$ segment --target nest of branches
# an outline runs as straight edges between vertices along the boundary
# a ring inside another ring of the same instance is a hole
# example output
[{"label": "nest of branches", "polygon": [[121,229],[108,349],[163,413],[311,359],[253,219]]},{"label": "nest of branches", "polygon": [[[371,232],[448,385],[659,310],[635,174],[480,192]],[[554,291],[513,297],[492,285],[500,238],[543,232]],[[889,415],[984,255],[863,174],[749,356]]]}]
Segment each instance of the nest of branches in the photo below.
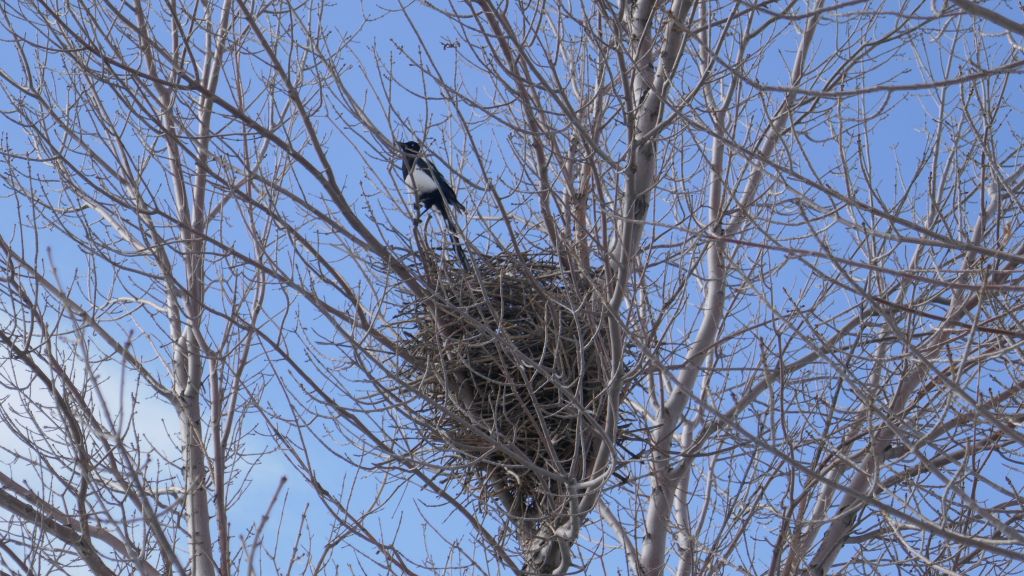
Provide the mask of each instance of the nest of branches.
[{"label": "nest of branches", "polygon": [[575,279],[551,259],[538,255],[529,258],[507,256],[483,257],[469,270],[429,257],[424,264],[432,292],[407,306],[405,333],[410,362],[402,376],[416,413],[417,433],[436,468],[482,503],[500,502],[510,519],[531,573],[552,571],[550,547],[567,543],[557,541],[558,527],[580,514],[578,485],[600,473],[596,460],[602,446],[608,448],[608,398],[603,392],[612,375],[611,356],[600,310],[593,295],[595,275]]}]

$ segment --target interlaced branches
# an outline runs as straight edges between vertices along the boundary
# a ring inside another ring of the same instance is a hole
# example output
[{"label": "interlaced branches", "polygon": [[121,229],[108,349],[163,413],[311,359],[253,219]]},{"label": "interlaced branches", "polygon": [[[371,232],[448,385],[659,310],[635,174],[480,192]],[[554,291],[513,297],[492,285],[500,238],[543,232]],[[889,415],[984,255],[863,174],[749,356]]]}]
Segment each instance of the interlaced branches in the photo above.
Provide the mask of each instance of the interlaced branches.
[{"label": "interlaced branches", "polygon": [[480,502],[484,510],[499,504],[507,515],[526,559],[524,569],[531,574],[563,573],[570,565],[570,550],[589,510],[580,509],[586,486],[600,483],[609,473],[598,464],[598,450],[616,442],[607,435],[608,401],[605,385],[614,369],[609,363],[607,333],[601,327],[601,310],[594,310],[592,294],[604,280],[592,274],[578,283],[549,259],[536,255],[483,256],[472,269],[451,268],[430,256],[425,260],[427,282],[433,288],[429,296],[410,302],[398,328],[411,337],[404,342],[413,359],[400,380],[418,435],[426,442],[418,457],[439,471],[445,483],[460,487],[466,500]]}]

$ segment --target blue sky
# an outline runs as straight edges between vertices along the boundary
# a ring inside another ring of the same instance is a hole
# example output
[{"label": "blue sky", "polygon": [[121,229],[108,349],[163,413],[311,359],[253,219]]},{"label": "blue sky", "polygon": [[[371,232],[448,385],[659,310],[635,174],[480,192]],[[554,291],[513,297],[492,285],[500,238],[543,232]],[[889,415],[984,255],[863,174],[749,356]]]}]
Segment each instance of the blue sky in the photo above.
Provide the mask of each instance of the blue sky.
[{"label": "blue sky", "polygon": [[[538,209],[533,199],[529,168],[521,166],[522,144],[510,138],[508,129],[465,106],[455,107],[416,70],[416,61],[434,65],[467,95],[482,102],[501,101],[502,94],[463,58],[444,17],[415,2],[404,12],[364,6],[358,16],[349,4],[331,7],[323,20],[357,36],[342,53],[345,88],[366,103],[365,112],[383,133],[398,139],[423,139],[434,157],[452,169],[452,180],[468,210],[469,238],[485,252],[508,238],[496,221],[495,201],[483,192],[484,172],[509,193],[508,202],[524,236],[541,237],[537,231],[525,229]],[[819,183],[891,209],[903,186],[917,191],[927,184],[925,177],[910,183],[917,162],[925,151],[938,105],[929,95],[879,92],[849,106],[886,104],[892,107],[867,129],[847,140],[870,144],[870,163],[845,173],[814,173],[834,166],[839,150],[823,124],[802,140],[807,148],[793,155],[800,173],[820,177]],[[395,158],[340,109],[327,111],[316,119],[327,146],[328,159],[350,203],[360,212],[381,218],[380,234],[386,242],[406,246],[410,198],[399,178]],[[390,494],[369,525],[412,558],[444,560],[454,540],[468,544],[471,533],[464,519],[418,485],[394,480],[382,490]],[[333,394],[357,396],[376,394],[341,346],[306,349],[308,341],[341,341],[330,326],[304,303],[286,300],[283,292],[269,291],[266,317],[280,324],[304,327],[308,340],[289,334],[282,340],[299,364],[319,365]],[[704,217],[703,197],[709,135],[696,124],[682,121],[677,132],[685,151],[678,169],[684,194],[654,201],[647,241],[663,230],[698,229]],[[320,405],[308,407],[318,420],[306,430],[314,467],[327,489],[342,495],[357,486],[351,502],[354,513],[361,512],[360,500],[375,495],[382,474],[347,466],[330,451],[339,450],[365,467],[380,463],[361,446],[345,445]],[[236,528],[257,522],[269,503],[281,476],[289,476],[287,501],[279,499],[275,512],[285,542],[314,496],[279,451],[263,453],[247,479],[248,488],[231,521]],[[809,271],[808,261],[822,264],[822,274],[835,273],[824,259],[795,260],[778,251],[767,258],[781,267],[768,291],[780,311],[815,302],[822,289]],[[387,287],[365,281],[357,258],[323,221],[311,221],[302,231],[345,279],[352,280],[370,302]],[[247,381],[269,407],[282,408],[286,398],[282,387],[301,384],[286,365],[264,365],[275,354],[265,350]],[[867,84],[897,79],[900,84],[923,80],[915,67],[924,60],[932,70],[944,65],[924,41],[916,54],[902,53],[867,73]],[[177,428],[173,413],[163,401],[142,390],[139,420],[145,434],[163,449],[171,450]],[[69,283],[86,258],[73,242],[44,226],[37,237],[24,239],[31,248],[50,249],[56,273]],[[780,28],[780,45],[756,71],[757,80],[767,85],[784,85],[797,36],[795,30]],[[770,93],[765,102],[752,101],[741,112],[740,139],[755,136],[781,96]],[[804,193],[827,202],[810,184],[776,173],[763,184],[765,194],[788,198]],[[819,231],[846,256],[867,260],[849,227],[834,224]],[[283,184],[326,210],[334,210],[309,175],[299,171]],[[259,415],[251,413],[244,425],[246,447],[256,454],[271,448],[267,430]],[[697,311],[701,285],[696,280],[687,286],[692,309],[669,328],[686,348],[684,335],[701,319]],[[241,252],[253,251],[241,224],[242,207],[232,203],[220,221]],[[772,316],[758,299],[748,295],[735,301],[747,311],[731,320],[725,333],[742,330],[744,322]],[[0,231],[9,238],[31,214],[14,210],[14,199],[0,193]],[[815,246],[815,240],[798,238],[805,230],[766,222],[761,234],[792,246]],[[822,320],[857,303],[857,293],[839,289],[814,310]],[[140,330],[158,329],[159,315],[133,314],[134,326],[113,324],[123,338]],[[963,220],[951,222],[942,232],[961,237],[978,209],[975,197],[967,194]],[[313,547],[327,539],[328,516],[316,505],[310,507]],[[817,43],[826,55],[832,43],[856,38],[860,31],[844,24],[833,34],[820,33]],[[729,354],[754,359],[761,353],[754,339],[738,339],[725,348]],[[18,129],[0,118],[0,131],[15,150],[28,144]],[[95,280],[81,275],[78,290],[85,294],[108,281],[111,270],[101,267]],[[703,254],[690,244],[679,250],[677,266],[684,271]],[[150,184],[161,199],[168,186],[159,166],[152,166]],[[343,302],[337,286],[314,280],[325,300]],[[123,373],[115,362],[99,367],[113,388]],[[737,184],[743,182],[744,156],[736,155],[728,169]],[[154,341],[145,356],[155,364],[167,351],[165,342]],[[341,565],[360,561],[353,551],[340,546],[335,559]],[[300,222],[305,210],[282,199],[279,207]],[[689,63],[683,63],[681,91],[699,72]],[[737,464],[720,461],[708,471],[728,476]],[[798,356],[808,344],[795,339],[787,353]],[[915,245],[895,247],[904,263]],[[915,194],[917,213],[926,210],[925,194]],[[655,269],[648,281],[665,274],[670,282],[677,279],[664,269]],[[738,249],[737,258],[754,266],[752,254]],[[471,138],[482,157],[465,154]],[[620,568],[621,554],[612,554],[610,569]],[[768,218],[785,209],[785,203],[764,212]],[[998,128],[1009,137],[1014,124],[1009,121]],[[759,534],[769,541],[771,525],[765,523]],[[724,372],[718,383],[739,386]],[[857,269],[853,275],[863,283],[869,273]],[[425,531],[420,518],[428,518],[435,528]],[[112,291],[129,293],[136,287],[121,285]],[[865,226],[888,225],[880,220],[859,222]],[[211,318],[211,333],[224,324]],[[607,538],[592,530],[584,538]],[[733,289],[739,291],[743,282],[733,277]],[[866,193],[868,183],[875,187],[875,197]],[[685,194],[692,203],[689,207],[679,198]],[[460,123],[458,113],[472,114]],[[794,424],[808,421],[793,415]],[[757,425],[753,415],[744,424]],[[954,64],[969,69],[970,61]],[[383,314],[395,313],[385,304]],[[360,543],[362,553],[374,554]]]}]

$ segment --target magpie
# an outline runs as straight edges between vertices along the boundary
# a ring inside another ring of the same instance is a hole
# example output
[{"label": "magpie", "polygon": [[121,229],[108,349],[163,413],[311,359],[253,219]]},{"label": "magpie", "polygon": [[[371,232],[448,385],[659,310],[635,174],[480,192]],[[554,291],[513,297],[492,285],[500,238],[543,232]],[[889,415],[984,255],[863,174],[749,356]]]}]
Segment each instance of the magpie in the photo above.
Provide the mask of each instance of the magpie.
[{"label": "magpie", "polygon": [[402,158],[402,173],[404,181],[416,197],[417,214],[413,224],[418,224],[421,216],[432,208],[436,209],[441,215],[449,230],[463,266],[467,264],[458,236],[459,231],[454,221],[454,212],[464,212],[465,208],[458,200],[452,188],[432,162],[424,158],[421,146],[417,141],[398,142]]},{"label": "magpie", "polygon": [[448,223],[451,218],[450,207],[458,211],[465,211],[464,207],[458,200],[452,188],[433,164],[424,158],[420,144],[414,141],[399,143],[403,161],[402,166],[402,172],[404,180],[409,187],[417,196],[416,206],[422,205],[422,210],[418,213],[418,217],[431,208],[436,208]]}]

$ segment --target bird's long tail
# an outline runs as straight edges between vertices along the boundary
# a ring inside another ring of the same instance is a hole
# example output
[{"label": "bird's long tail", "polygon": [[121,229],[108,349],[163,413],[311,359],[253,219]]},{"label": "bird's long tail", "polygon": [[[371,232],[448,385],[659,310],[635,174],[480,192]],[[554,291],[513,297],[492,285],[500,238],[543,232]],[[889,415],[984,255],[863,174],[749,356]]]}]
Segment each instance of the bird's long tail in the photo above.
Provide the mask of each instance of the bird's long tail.
[{"label": "bird's long tail", "polygon": [[464,269],[468,269],[469,267],[467,259],[459,238],[460,231],[453,220],[450,216],[448,208],[442,203],[441,206],[442,207],[441,214],[449,230],[449,234],[459,259]]}]

